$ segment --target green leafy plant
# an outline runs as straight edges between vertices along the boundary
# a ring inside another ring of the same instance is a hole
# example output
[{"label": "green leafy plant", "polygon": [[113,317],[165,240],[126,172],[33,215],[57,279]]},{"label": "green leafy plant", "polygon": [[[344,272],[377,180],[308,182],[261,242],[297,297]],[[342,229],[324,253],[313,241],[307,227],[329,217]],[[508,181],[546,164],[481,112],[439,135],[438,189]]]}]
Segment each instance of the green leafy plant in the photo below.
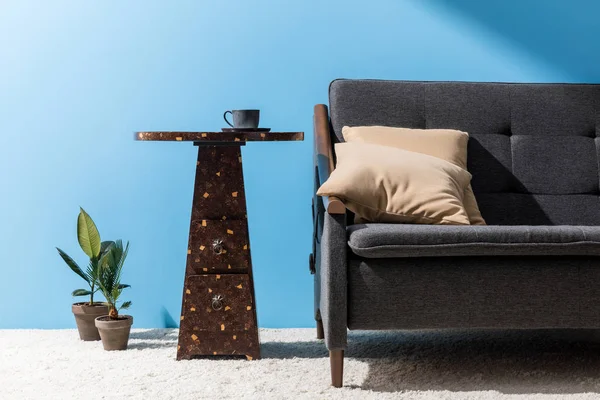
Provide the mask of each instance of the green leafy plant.
[{"label": "green leafy plant", "polygon": [[87,214],[83,208],[80,208],[80,212],[77,220],[77,233],[79,245],[83,251],[89,258],[88,267],[84,270],[68,255],[64,251],[57,247],[57,251],[61,257],[70,268],[74,272],[82,278],[88,285],[90,289],[77,289],[72,292],[72,296],[90,296],[89,305],[94,305],[94,294],[99,290],[98,281],[100,270],[100,261],[106,254],[113,244],[112,241],[101,242],[100,235],[96,226],[91,217]]},{"label": "green leafy plant", "polygon": [[132,305],[131,301],[125,301],[119,307],[118,303],[123,289],[130,287],[130,285],[120,283],[123,266],[129,250],[129,242],[124,248],[121,240],[117,240],[109,246],[108,250],[102,257],[100,261],[100,266],[98,278],[100,289],[107,301],[109,308],[109,319],[114,320],[119,319],[119,311],[122,309],[127,309]]}]

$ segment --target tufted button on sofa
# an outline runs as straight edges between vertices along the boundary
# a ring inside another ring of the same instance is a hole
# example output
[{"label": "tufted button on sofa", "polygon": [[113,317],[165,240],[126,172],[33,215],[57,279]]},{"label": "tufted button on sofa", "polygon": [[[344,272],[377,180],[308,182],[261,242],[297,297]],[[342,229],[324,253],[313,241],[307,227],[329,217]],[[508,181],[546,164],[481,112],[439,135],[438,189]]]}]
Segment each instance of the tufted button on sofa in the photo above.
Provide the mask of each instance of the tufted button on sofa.
[{"label": "tufted button on sofa", "polygon": [[487,226],[442,226],[387,224],[353,224],[339,199],[314,197],[315,318],[331,355],[333,385],[341,387],[343,358],[348,329],[511,328],[600,328],[600,225],[600,85],[570,84],[527,84],[460,82],[422,82],[366,80],[334,80],[329,87],[329,109],[324,105],[315,106],[315,188],[323,183],[335,166],[334,143],[343,141],[342,127],[377,125],[424,129],[441,128],[458,129],[469,133],[468,166],[478,204]]}]

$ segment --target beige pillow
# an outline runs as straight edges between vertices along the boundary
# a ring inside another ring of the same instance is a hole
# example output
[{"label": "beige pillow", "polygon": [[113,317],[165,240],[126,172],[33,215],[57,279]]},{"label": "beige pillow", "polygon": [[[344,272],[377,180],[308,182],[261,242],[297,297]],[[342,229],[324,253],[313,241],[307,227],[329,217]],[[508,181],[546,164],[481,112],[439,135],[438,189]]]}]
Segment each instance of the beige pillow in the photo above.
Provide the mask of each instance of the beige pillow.
[{"label": "beige pillow", "polygon": [[469,184],[471,176],[466,170],[444,160],[431,156],[387,146],[362,143],[339,143],[334,146],[338,164],[329,178],[317,191],[318,195],[339,197],[349,209],[365,220],[373,222],[391,222],[425,224],[447,224],[470,225],[469,220],[462,203],[465,187]]},{"label": "beige pillow", "polygon": [[[468,133],[450,129],[420,129],[398,128],[380,126],[346,127],[341,130],[346,142],[362,142],[390,146],[437,157],[452,163],[466,170],[467,166],[467,153]],[[471,224],[476,225],[486,225],[479,210],[475,196],[469,183],[464,194],[464,205]]]}]

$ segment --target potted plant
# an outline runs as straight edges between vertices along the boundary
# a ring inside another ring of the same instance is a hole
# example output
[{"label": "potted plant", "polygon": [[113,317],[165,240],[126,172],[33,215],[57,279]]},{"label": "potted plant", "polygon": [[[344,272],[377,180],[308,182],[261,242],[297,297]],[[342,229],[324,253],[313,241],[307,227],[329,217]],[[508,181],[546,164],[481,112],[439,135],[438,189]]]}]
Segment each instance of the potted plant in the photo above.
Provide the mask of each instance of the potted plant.
[{"label": "potted plant", "polygon": [[131,305],[131,301],[125,301],[120,306],[118,305],[121,294],[124,289],[130,287],[130,285],[120,283],[123,266],[129,249],[129,242],[123,249],[123,244],[121,240],[117,240],[109,246],[108,250],[101,260],[98,280],[100,288],[107,302],[109,310],[108,315],[102,316],[98,316],[95,320],[96,327],[98,328],[102,341],[105,350],[125,350],[127,347],[130,331],[133,321],[133,317],[129,315],[120,315],[118,311],[128,309]]},{"label": "potted plant", "polygon": [[90,289],[77,289],[72,292],[72,296],[89,296],[89,302],[80,302],[72,304],[72,311],[75,317],[80,337],[83,341],[101,340],[95,324],[95,318],[100,315],[104,315],[108,313],[108,306],[104,303],[94,301],[94,294],[99,290],[98,279],[100,260],[107,251],[112,243],[111,241],[102,242],[97,228],[91,217],[81,207],[77,222],[77,234],[80,247],[89,258],[89,262],[87,267],[84,271],[72,258],[59,248],[57,248],[59,254],[72,271],[81,277],[88,285]]}]

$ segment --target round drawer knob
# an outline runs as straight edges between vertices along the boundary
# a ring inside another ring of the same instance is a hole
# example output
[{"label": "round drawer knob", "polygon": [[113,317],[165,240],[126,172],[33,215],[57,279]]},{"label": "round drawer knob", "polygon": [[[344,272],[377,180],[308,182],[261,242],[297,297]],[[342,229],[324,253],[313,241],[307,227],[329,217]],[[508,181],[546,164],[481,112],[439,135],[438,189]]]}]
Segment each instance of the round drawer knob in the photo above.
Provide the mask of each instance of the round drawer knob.
[{"label": "round drawer knob", "polygon": [[223,296],[219,295],[215,295],[212,299],[212,308],[216,311],[221,310],[223,307]]},{"label": "round drawer knob", "polygon": [[223,254],[224,250],[223,240],[217,239],[215,240],[214,240],[212,245],[213,251],[214,253],[218,255]]}]

